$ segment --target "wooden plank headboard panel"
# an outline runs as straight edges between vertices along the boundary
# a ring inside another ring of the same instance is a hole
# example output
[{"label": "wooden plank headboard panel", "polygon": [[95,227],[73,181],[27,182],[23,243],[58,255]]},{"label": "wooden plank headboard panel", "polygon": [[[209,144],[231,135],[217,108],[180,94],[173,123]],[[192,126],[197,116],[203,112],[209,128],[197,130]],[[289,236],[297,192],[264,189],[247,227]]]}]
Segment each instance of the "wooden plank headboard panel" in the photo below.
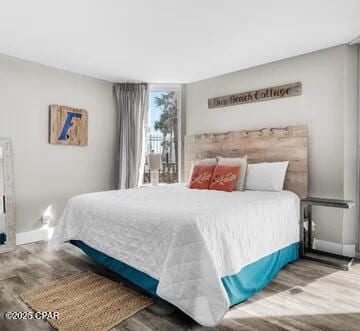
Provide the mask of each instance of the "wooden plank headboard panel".
[{"label": "wooden plank headboard panel", "polygon": [[185,137],[185,179],[188,179],[192,161],[208,157],[214,157],[218,156],[229,157],[236,157],[248,155],[249,163],[268,162],[285,161],[289,161],[289,165],[285,181],[284,189],[295,192],[302,198],[307,197],[308,187],[308,131],[307,126],[290,126],[285,128],[270,128],[258,130],[246,130],[223,133],[194,135]]}]

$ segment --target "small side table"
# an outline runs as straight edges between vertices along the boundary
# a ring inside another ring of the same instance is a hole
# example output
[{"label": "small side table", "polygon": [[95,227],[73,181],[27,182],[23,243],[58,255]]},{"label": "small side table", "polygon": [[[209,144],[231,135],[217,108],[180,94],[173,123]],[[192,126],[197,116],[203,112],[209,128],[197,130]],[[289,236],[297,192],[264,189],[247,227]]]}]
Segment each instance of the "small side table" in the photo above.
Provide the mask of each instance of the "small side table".
[{"label": "small side table", "polygon": [[[301,250],[301,254],[303,258],[325,263],[336,267],[344,270],[348,270],[353,262],[353,258],[335,254],[313,249],[312,244],[312,206],[320,206],[327,207],[348,209],[354,206],[354,202],[347,200],[333,199],[323,198],[309,197],[301,200],[301,218],[300,222]],[[308,220],[308,225],[307,238],[304,238],[304,222]]]}]

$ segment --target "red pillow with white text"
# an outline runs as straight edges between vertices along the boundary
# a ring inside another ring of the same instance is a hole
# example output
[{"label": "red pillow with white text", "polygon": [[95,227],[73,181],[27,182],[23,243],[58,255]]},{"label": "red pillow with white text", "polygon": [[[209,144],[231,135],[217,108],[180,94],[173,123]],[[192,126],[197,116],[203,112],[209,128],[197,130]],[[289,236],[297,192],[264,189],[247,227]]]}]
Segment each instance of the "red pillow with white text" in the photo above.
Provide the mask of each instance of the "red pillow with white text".
[{"label": "red pillow with white text", "polygon": [[215,166],[216,165],[195,165],[193,168],[189,186],[190,189],[208,189],[210,184]]},{"label": "red pillow with white text", "polygon": [[209,188],[211,190],[219,190],[229,192],[233,191],[236,186],[237,180],[240,173],[240,167],[238,166],[222,166],[217,165],[214,170]]}]

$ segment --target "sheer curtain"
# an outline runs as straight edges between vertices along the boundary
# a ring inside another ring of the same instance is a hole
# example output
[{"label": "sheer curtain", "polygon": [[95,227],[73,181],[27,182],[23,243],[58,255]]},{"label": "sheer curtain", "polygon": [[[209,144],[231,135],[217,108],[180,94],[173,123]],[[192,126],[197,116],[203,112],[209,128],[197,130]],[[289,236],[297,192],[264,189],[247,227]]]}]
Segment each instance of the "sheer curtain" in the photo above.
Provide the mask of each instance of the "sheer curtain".
[{"label": "sheer curtain", "polygon": [[144,138],[145,123],[148,109],[149,87],[147,83],[116,83],[113,88],[118,116],[118,161],[117,184],[119,189],[124,189],[138,187],[141,182],[143,171],[143,160]]}]

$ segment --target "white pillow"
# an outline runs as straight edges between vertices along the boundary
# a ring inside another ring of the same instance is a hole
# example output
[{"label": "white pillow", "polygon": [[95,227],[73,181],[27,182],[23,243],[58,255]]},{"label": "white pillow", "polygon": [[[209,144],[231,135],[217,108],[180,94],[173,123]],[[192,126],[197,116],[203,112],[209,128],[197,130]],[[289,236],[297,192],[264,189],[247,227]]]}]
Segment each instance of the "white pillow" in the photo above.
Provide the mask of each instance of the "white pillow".
[{"label": "white pillow", "polygon": [[239,166],[240,166],[240,172],[236,185],[235,190],[239,191],[243,191],[244,190],[245,180],[247,168],[247,156],[245,156],[241,158],[229,158],[217,157],[218,161],[218,165]]},{"label": "white pillow", "polygon": [[192,161],[192,164],[190,169],[188,181],[188,185],[190,185],[190,181],[192,177],[193,167],[196,165],[217,165],[217,159],[215,158],[206,158],[204,159]]},{"label": "white pillow", "polygon": [[283,162],[260,163],[254,164],[249,164],[247,170],[245,185],[245,190],[271,191],[279,191],[283,190],[284,182],[287,169],[289,161],[285,161]]}]

